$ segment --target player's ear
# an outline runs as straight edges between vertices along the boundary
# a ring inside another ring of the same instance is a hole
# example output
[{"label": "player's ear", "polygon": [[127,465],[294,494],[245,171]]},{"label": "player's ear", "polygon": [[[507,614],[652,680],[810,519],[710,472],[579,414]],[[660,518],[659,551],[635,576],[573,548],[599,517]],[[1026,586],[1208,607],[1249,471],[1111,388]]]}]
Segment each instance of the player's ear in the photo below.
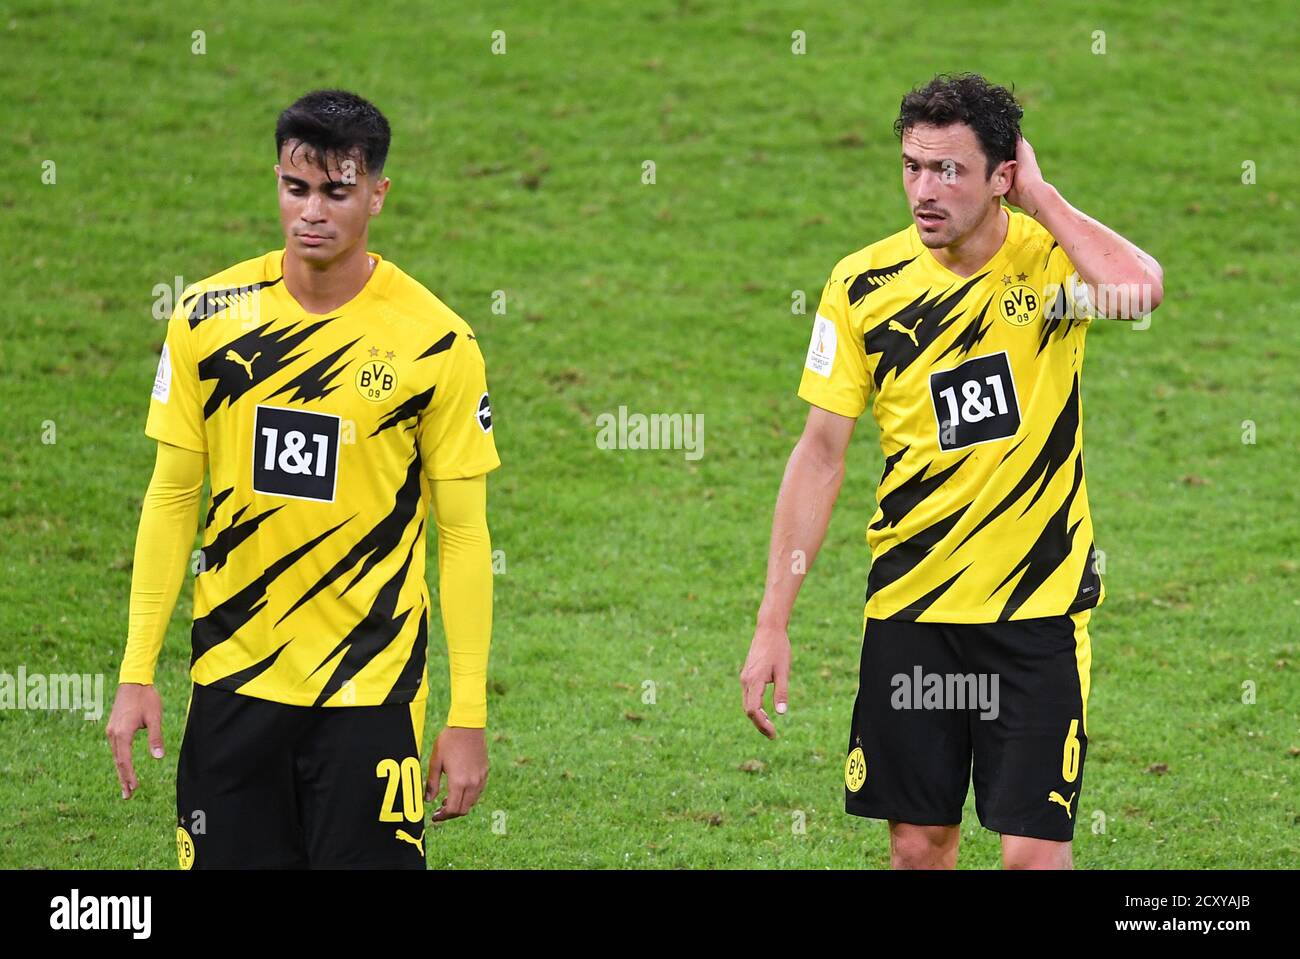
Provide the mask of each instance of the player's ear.
[{"label": "player's ear", "polygon": [[374,216],[379,214],[383,206],[385,197],[392,180],[385,176],[381,176],[371,197],[370,208],[370,215]]},{"label": "player's ear", "polygon": [[993,196],[1002,197],[1008,193],[1014,184],[1014,178],[1018,161],[1010,160],[1001,163],[996,167],[991,178]]}]

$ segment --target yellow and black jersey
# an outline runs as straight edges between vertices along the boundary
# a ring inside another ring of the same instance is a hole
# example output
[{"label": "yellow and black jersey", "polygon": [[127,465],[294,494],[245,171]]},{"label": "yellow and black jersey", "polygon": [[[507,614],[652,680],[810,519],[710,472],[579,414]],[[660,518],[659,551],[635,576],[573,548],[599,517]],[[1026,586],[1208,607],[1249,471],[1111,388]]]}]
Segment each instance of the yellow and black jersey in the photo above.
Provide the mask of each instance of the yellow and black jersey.
[{"label": "yellow and black jersey", "polygon": [[961,277],[942,266],[921,242],[914,225],[841,260],[824,286],[798,394],[811,404],[856,419],[871,401],[884,457],[876,510],[866,533],[872,556],[865,617],[929,622],[976,623],[1059,615],[1099,605],[1105,592],[1095,568],[1093,532],[1084,478],[1080,378],[1090,311],[1086,289],[1064,251],[1041,225],[1021,212],[1010,211],[1006,240],[991,260],[971,277]]},{"label": "yellow and black jersey", "polygon": [[432,481],[477,476],[498,467],[483,357],[468,325],[424,287],[379,255],[365,286],[352,300],[327,314],[308,314],[284,288],[281,249],[237,265],[187,290],[171,318],[154,385],[145,432],[156,440],[208,454],[212,493],[197,567],[192,634],[192,678],[197,683],[288,704],[337,706],[419,701],[427,696],[426,655],[430,602],[425,576],[425,524]]}]

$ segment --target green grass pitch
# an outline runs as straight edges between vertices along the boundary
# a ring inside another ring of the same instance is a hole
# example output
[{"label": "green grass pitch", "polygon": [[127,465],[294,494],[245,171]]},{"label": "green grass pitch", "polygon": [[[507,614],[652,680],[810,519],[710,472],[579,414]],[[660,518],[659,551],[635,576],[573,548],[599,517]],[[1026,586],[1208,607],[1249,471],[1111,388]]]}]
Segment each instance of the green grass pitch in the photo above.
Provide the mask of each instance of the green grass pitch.
[{"label": "green grass pitch", "polygon": [[[1088,484],[1109,599],[1094,616],[1090,746],[1074,852],[1079,868],[1286,867],[1300,861],[1300,441],[1300,287],[1295,268],[1298,68],[1287,4],[830,5],[700,0],[557,4],[348,4],[325,16],[314,6],[233,1],[208,8],[26,1],[1,3],[0,384],[0,671],[104,673],[108,709],[124,642],[135,530],[154,451],[142,430],[164,325],[151,317],[155,285],[194,280],[280,244],[272,178],[277,111],[313,86],[343,86],[374,100],[393,122],[392,192],[370,242],[474,325],[487,359],[502,467],[490,480],[490,524],[506,566],[496,579],[488,788],[472,815],[429,832],[431,868],[885,867],[887,827],[842,813],[843,746],[855,687],[868,556],[863,537],[882,463],[873,422],[860,424],[828,540],[794,611],[791,710],[770,744],[744,718],[737,679],[761,593],[773,498],[806,410],[795,394],[817,295],[837,259],[908,224],[892,123],[903,92],[941,70],[975,70],[1016,87],[1045,176],[1071,201],[1155,254],[1166,268],[1166,299],[1147,330],[1094,322],[1084,376]],[[38,710],[0,710],[0,867],[174,868],[174,774],[188,687],[188,580],[160,661],[168,756],[155,762],[136,739],[142,791],[122,802],[100,721]],[[598,449],[596,416],[618,409],[704,414],[704,455]],[[968,799],[960,866],[996,867],[998,837],[980,828]],[[446,714],[446,652],[433,616],[429,738]],[[809,314],[792,314],[793,291],[807,293]]]}]

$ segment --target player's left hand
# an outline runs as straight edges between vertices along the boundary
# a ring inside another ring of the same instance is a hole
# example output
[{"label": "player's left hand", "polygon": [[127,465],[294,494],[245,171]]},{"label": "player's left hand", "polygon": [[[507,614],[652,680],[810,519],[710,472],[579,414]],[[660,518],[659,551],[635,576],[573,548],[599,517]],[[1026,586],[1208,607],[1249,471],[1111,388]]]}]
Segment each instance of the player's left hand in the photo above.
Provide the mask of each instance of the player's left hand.
[{"label": "player's left hand", "polygon": [[1037,198],[1046,185],[1033,148],[1022,135],[1017,142],[1016,153],[1016,167],[1011,188],[1006,195],[1007,202],[1021,209],[1030,216],[1036,216],[1040,205]]},{"label": "player's left hand", "polygon": [[432,802],[441,790],[442,773],[447,772],[447,794],[442,804],[432,815],[431,820],[437,822],[466,815],[476,803],[485,786],[489,768],[485,732],[483,728],[445,727],[435,741],[426,785],[425,800]]}]

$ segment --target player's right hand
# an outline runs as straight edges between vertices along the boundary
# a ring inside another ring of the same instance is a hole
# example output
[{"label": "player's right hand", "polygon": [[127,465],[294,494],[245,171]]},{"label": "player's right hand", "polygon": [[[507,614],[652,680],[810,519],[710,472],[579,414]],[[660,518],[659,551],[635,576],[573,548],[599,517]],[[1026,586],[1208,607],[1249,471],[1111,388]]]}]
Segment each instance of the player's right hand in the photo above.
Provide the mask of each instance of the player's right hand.
[{"label": "player's right hand", "polygon": [[136,730],[147,728],[150,753],[156,760],[164,757],[162,725],[162,702],[155,686],[130,683],[121,683],[118,688],[106,730],[106,734],[113,756],[124,800],[131,797],[139,785],[133,766],[132,755],[133,742]]},{"label": "player's right hand", "polygon": [[742,689],[745,712],[757,729],[770,739],[777,738],[776,728],[763,707],[767,685],[774,685],[774,703],[777,714],[784,714],[788,707],[788,683],[792,656],[788,634],[784,628],[758,626],[755,631],[748,656],[739,676]]}]

